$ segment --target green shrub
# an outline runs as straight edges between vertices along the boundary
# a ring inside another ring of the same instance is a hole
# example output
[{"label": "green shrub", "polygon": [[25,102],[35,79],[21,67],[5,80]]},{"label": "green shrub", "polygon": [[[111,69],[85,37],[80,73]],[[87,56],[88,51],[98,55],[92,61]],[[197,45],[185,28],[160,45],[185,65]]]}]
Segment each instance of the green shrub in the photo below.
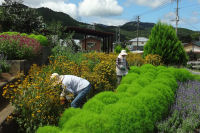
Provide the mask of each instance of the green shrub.
[{"label": "green shrub", "polygon": [[39,41],[39,43],[43,46],[48,46],[49,45],[48,41],[46,37],[42,35],[38,35],[32,34],[27,36],[34,39],[37,39],[35,40]]},{"label": "green shrub", "polygon": [[140,77],[133,82],[131,83],[134,84],[134,82],[137,83],[143,87],[144,87],[151,83],[152,79],[151,77],[141,77],[143,76]]},{"label": "green shrub", "polygon": [[161,92],[165,97],[167,102],[168,102],[168,106],[172,104],[174,101],[174,97],[175,99],[174,94],[174,93],[170,87],[162,83],[156,82],[158,83],[153,83],[149,85],[149,87],[154,88]]},{"label": "green shrub", "polygon": [[141,72],[144,73],[151,71],[151,72],[156,73],[156,67],[151,64],[145,64],[141,66],[140,69]]},{"label": "green shrub", "polygon": [[162,83],[168,86],[172,89],[173,92],[175,92],[178,86],[178,85],[174,78],[169,78],[165,76],[160,76],[160,78],[156,78],[152,83],[152,84],[157,83]]},{"label": "green shrub", "polygon": [[2,54],[0,54],[0,68],[1,72],[9,72],[11,66],[9,66],[11,65],[7,63],[7,57]]},{"label": "green shrub", "polygon": [[194,78],[194,77],[191,72],[190,72],[186,69],[179,69],[171,67],[169,69],[173,74],[176,79],[177,80],[181,82],[184,82],[188,80],[193,80]]},{"label": "green shrub", "polygon": [[152,114],[149,110],[144,104],[145,103],[141,103],[143,102],[133,97],[129,98],[127,98],[121,99],[119,101],[119,103],[128,104],[130,106],[135,108],[140,112],[141,116],[140,122],[140,126],[143,127],[143,133],[153,132],[154,126],[154,124],[152,120]]},{"label": "green shrub", "polygon": [[154,124],[156,121],[161,120],[163,111],[163,107],[158,100],[158,96],[156,96],[156,94],[143,93],[139,93],[139,94],[135,96],[135,100],[136,99],[140,101],[145,105],[152,114],[152,119],[151,119]]},{"label": "green shrub", "polygon": [[160,91],[156,89],[151,86],[148,86],[144,88],[143,89],[140,93],[141,94],[146,94],[144,93],[151,94],[152,94],[156,96],[157,100],[159,103],[157,106],[160,106],[160,110],[159,110],[162,114],[166,113],[166,112],[168,109],[168,102],[166,98],[162,92],[160,92]]},{"label": "green shrub", "polygon": [[121,84],[130,84],[139,77],[139,75],[135,73],[131,73],[129,74],[122,78],[122,79],[120,83]]},{"label": "green shrub", "polygon": [[142,123],[141,119],[143,119],[140,111],[135,108],[130,106],[129,104],[122,103],[119,103],[115,104],[106,106],[103,112],[102,113],[107,115],[111,117],[113,121],[112,122],[112,127],[110,131],[108,132],[115,133],[131,133],[135,132],[139,133],[144,132],[144,127],[142,127]]},{"label": "green shrub", "polygon": [[127,88],[126,92],[131,94],[133,96],[137,95],[143,88],[142,86],[137,83],[133,82],[135,83],[131,84],[131,86]]},{"label": "green shrub", "polygon": [[181,65],[181,64],[185,65],[188,59],[188,57],[185,51],[183,46],[179,40],[175,32],[174,28],[170,25],[164,24],[160,22],[158,22],[152,29],[150,36],[148,41],[144,47],[144,56],[146,56],[149,54],[156,54],[162,57],[162,59],[163,63],[167,65],[171,64],[176,65]]},{"label": "green shrub", "polygon": [[85,111],[85,110],[70,119],[70,121],[69,121],[64,124],[63,133],[69,131],[73,132],[74,133],[107,133],[111,131],[111,128],[112,124],[110,116],[101,114],[100,115],[93,113],[89,111]]},{"label": "green shrub", "polygon": [[37,131],[35,132],[38,133],[60,133],[60,129],[58,127],[52,126],[45,126],[43,127],[39,127]]},{"label": "green shrub", "polygon": [[112,104],[116,103],[119,99],[115,93],[110,91],[104,91],[106,92],[102,92],[94,96],[94,99],[96,99],[100,101],[104,104],[106,105],[111,104]]},{"label": "green shrub", "polygon": [[78,108],[68,108],[70,109],[66,109],[59,120],[59,124],[58,124],[60,128],[63,128],[64,123],[65,123],[72,117],[80,113],[82,111]]},{"label": "green shrub", "polygon": [[131,66],[129,72],[130,73],[135,73],[140,74],[140,68],[136,66]]},{"label": "green shrub", "polygon": [[6,35],[0,35],[0,53],[1,53],[7,56],[7,59],[11,60],[18,59],[30,59],[32,58],[36,55],[40,53],[41,48],[40,44],[37,40],[29,38],[25,36],[17,35],[10,35],[4,34]]},{"label": "green shrub", "polygon": [[120,53],[122,49],[123,48],[119,45],[117,45],[114,50],[115,53]]},{"label": "green shrub", "polygon": [[98,114],[101,113],[105,106],[105,104],[100,101],[96,99],[93,98],[91,99],[88,101],[86,101],[88,102],[84,104],[83,109],[85,110],[89,110],[90,111]]},{"label": "green shrub", "polygon": [[129,84],[122,84],[122,83],[117,87],[116,92],[126,92],[127,88],[131,85]]}]

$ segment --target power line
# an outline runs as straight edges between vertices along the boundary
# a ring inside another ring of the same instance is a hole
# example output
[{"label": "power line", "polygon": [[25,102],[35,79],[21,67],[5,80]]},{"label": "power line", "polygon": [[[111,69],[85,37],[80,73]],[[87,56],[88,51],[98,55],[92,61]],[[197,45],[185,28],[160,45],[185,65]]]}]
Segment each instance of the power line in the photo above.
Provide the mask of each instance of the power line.
[{"label": "power line", "polygon": [[193,28],[194,29],[195,29],[200,32],[198,28],[192,25],[191,23],[187,22],[183,19],[181,19],[185,24]]},{"label": "power line", "polygon": [[[153,9],[149,10],[146,11],[138,15],[139,16],[143,16],[156,11],[164,8],[168,6],[169,2],[167,1],[165,1],[161,3],[161,5]],[[173,2],[173,1],[172,0],[172,2]]]},{"label": "power line", "polygon": [[193,7],[200,6],[200,5],[196,4],[191,4],[193,5],[184,6],[180,7],[180,9],[185,8]]}]

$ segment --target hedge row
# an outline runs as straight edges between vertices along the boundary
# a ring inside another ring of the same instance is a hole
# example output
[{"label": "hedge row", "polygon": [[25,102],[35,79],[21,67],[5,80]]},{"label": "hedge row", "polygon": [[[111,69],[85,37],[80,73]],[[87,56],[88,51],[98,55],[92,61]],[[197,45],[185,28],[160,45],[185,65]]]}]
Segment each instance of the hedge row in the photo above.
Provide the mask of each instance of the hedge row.
[{"label": "hedge row", "polygon": [[2,32],[4,33],[0,33],[0,35],[11,35],[9,36],[16,35],[25,36],[36,40],[43,46],[48,46],[49,44],[47,39],[48,38],[42,35],[38,35],[32,34],[29,35],[25,33],[13,32]]},{"label": "hedge row", "polygon": [[129,72],[129,74],[122,79],[121,83],[118,87],[115,92],[108,91],[99,93],[87,102],[83,107],[83,109],[73,109],[75,108],[66,109],[59,121],[59,127],[50,126],[40,127],[37,131],[37,133],[54,133],[107,133],[105,132],[114,133],[139,133],[154,132],[155,123],[160,120],[167,115],[170,106],[174,101],[174,95],[177,88],[177,81],[185,81],[194,77],[186,70],[184,69],[167,68],[163,66],[154,67],[154,66],[148,64],[141,67],[137,67],[133,66]]}]

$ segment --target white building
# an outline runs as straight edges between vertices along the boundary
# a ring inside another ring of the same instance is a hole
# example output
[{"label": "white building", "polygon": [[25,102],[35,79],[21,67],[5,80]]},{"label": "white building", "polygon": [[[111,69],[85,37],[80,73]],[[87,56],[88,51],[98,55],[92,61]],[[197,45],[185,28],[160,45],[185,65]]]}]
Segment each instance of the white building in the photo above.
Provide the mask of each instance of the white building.
[{"label": "white building", "polygon": [[[127,48],[131,51],[137,51],[135,50],[139,51],[143,51],[144,47],[144,46],[148,40],[148,38],[142,37],[138,37],[138,39],[137,38],[136,38],[129,40],[130,45],[127,46]],[[137,39],[138,40],[138,44],[137,43]],[[137,44],[138,46],[138,50],[137,48]]]}]

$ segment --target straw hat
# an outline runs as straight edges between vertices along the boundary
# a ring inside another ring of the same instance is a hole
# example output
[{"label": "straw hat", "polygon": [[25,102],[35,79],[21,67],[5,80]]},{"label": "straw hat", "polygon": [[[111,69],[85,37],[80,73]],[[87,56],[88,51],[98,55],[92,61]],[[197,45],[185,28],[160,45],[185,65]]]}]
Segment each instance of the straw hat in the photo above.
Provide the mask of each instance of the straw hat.
[{"label": "straw hat", "polygon": [[127,55],[126,50],[121,50],[120,56],[121,55]]},{"label": "straw hat", "polygon": [[50,77],[51,80],[54,81],[53,86],[55,86],[61,82],[62,80],[62,76],[61,76],[57,73],[53,73]]}]

